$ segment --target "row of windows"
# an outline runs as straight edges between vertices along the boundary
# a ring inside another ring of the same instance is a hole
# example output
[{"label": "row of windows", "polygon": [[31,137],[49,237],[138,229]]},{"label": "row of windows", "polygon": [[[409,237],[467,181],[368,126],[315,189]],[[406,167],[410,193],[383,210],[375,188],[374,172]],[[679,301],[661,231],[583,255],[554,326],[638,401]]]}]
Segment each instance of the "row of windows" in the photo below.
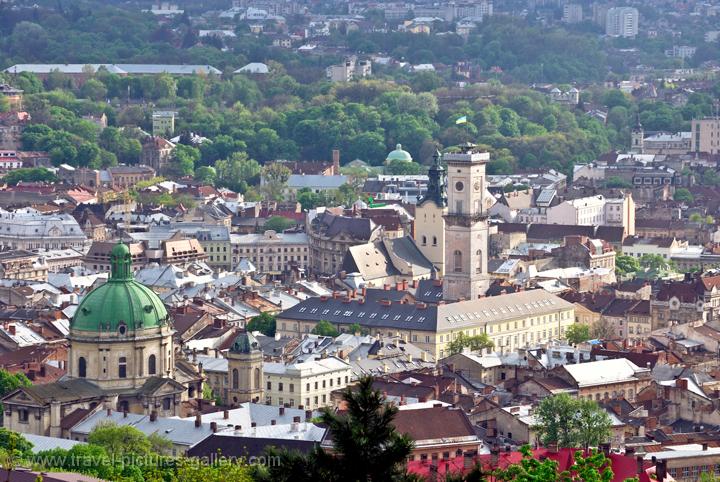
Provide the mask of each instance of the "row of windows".
[{"label": "row of windows", "polygon": [[[314,402],[314,406],[318,406],[321,400],[323,405],[327,403],[327,395],[323,394],[322,396],[314,396],[313,400]],[[295,398],[290,398],[286,401],[290,407],[295,407]],[[285,403],[285,400],[282,396],[277,399],[277,404],[282,407]],[[273,405],[273,398],[270,396],[266,396],[266,404]],[[309,398],[305,398],[305,408],[309,407],[311,406],[310,401],[312,400],[308,397]]]},{"label": "row of windows", "polygon": [[[284,382],[277,382],[277,392],[284,392]],[[289,382],[288,386],[288,390],[290,393],[294,393],[294,384]],[[314,389],[317,390],[320,388],[320,382],[316,381],[314,383]],[[337,377],[337,386],[342,386],[342,377]],[[323,389],[327,388],[327,380],[322,380],[321,384]],[[272,390],[272,382],[267,380],[267,390]],[[329,378],[329,387],[333,387],[334,378]],[[306,391],[311,391],[311,383],[306,383]],[[349,376],[345,376],[345,384],[347,384],[349,380]]]},{"label": "row of windows", "polygon": [[[126,357],[120,357],[118,363],[118,378],[127,378],[127,361]],[[78,362],[78,376],[81,378],[87,378],[87,360],[83,357],[79,357]],[[156,375],[156,356],[153,354],[148,357],[147,365],[149,375]],[[142,376],[142,364],[140,367],[139,375]]]}]

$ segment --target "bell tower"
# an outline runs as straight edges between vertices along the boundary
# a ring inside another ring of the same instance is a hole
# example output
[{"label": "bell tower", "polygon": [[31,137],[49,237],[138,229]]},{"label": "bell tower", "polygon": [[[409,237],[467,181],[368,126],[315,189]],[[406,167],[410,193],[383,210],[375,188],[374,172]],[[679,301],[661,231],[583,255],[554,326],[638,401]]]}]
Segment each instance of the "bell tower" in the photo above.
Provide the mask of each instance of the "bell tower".
[{"label": "bell tower", "polygon": [[474,144],[464,144],[460,152],[446,153],[443,157],[447,164],[448,194],[448,205],[445,217],[445,269],[443,287],[443,298],[449,301],[478,299],[485,293],[489,285],[489,279],[487,272],[488,224],[485,206],[486,184],[485,176],[486,164],[489,160],[489,152],[477,152]]},{"label": "bell tower", "polygon": [[444,216],[446,212],[447,200],[445,177],[445,171],[440,162],[441,154],[436,151],[433,164],[428,171],[429,180],[427,190],[424,196],[418,200],[415,213],[415,237],[416,243],[421,252],[432,262],[438,274],[443,276],[445,265],[445,225]]},{"label": "bell tower", "polygon": [[644,130],[639,117],[639,112],[636,115],[636,121],[631,133],[631,152],[638,154],[644,154]]},{"label": "bell tower", "polygon": [[241,403],[247,402],[262,403],[263,391],[263,353],[258,342],[252,334],[248,333],[240,333],[227,353],[229,385],[226,403],[232,406],[237,406]]}]

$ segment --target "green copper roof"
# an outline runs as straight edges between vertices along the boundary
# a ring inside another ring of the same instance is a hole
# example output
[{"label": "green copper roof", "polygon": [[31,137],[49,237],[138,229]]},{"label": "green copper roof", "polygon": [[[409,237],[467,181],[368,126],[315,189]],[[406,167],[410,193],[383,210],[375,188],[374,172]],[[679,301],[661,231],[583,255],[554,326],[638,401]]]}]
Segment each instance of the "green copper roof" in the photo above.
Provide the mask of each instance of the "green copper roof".
[{"label": "green copper roof", "polygon": [[79,306],[71,322],[71,328],[75,330],[95,332],[107,331],[120,333],[120,326],[124,325],[126,331],[151,328],[157,327],[167,322],[168,318],[167,310],[158,296],[149,288],[134,280],[131,267],[131,257],[129,247],[121,242],[112,248],[110,255],[111,273],[108,281],[85,296]]},{"label": "green copper roof", "polygon": [[409,152],[403,150],[401,144],[397,144],[396,149],[390,152],[385,160],[388,162],[395,160],[410,162],[413,160]]},{"label": "green copper roof", "polygon": [[243,353],[248,354],[254,351],[260,350],[259,344],[252,334],[246,332],[244,333],[240,333],[235,340],[229,351],[236,353]]}]

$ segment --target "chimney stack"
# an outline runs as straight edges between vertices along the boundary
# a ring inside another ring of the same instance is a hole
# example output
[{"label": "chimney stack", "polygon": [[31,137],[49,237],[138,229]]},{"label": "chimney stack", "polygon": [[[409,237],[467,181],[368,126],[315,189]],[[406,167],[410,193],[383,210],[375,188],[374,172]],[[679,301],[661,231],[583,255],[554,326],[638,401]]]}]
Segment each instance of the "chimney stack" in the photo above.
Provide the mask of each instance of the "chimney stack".
[{"label": "chimney stack", "polygon": [[312,410],[306,410],[305,413],[305,419],[306,421],[310,421],[312,418]]},{"label": "chimney stack", "polygon": [[109,418],[112,414],[112,410],[111,408],[107,408],[106,413]]},{"label": "chimney stack", "polygon": [[285,411],[285,407],[284,406],[280,406],[279,409],[279,415],[282,416],[283,416]]},{"label": "chimney stack", "polygon": [[339,175],[340,173],[340,153],[339,149],[333,149],[332,152],[333,171],[333,175]]},{"label": "chimney stack", "polygon": [[644,471],[643,455],[638,455],[637,457],[636,455],[637,474],[639,475],[643,473]]},{"label": "chimney stack", "polygon": [[223,419],[227,420],[229,417],[229,412],[226,408],[223,412]]},{"label": "chimney stack", "polygon": [[201,414],[199,412],[196,416],[195,421],[195,427],[198,428],[201,426],[202,418]]},{"label": "chimney stack", "polygon": [[276,424],[276,420],[274,419],[272,420],[271,421],[271,426],[275,426]]},{"label": "chimney stack", "polygon": [[156,410],[152,410],[150,416],[150,421],[153,422],[157,421],[157,412]]},{"label": "chimney stack", "polygon": [[211,424],[210,424],[212,432],[215,433],[217,432],[217,423],[215,422],[211,422]]}]

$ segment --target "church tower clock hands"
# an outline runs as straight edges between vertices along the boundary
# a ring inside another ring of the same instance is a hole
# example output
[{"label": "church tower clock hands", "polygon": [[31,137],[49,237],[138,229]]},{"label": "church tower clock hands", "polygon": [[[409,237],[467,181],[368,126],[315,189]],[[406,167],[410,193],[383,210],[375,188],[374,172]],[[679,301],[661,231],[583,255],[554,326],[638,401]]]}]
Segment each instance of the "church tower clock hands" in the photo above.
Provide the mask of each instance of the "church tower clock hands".
[{"label": "church tower clock hands", "polygon": [[460,152],[444,153],[443,158],[447,165],[447,212],[444,217],[445,221],[445,269],[443,287],[443,298],[449,301],[476,299],[484,295],[489,285],[489,277],[487,273],[488,224],[485,206],[486,187],[485,172],[490,153],[477,151],[476,146],[471,143],[460,146]]}]

